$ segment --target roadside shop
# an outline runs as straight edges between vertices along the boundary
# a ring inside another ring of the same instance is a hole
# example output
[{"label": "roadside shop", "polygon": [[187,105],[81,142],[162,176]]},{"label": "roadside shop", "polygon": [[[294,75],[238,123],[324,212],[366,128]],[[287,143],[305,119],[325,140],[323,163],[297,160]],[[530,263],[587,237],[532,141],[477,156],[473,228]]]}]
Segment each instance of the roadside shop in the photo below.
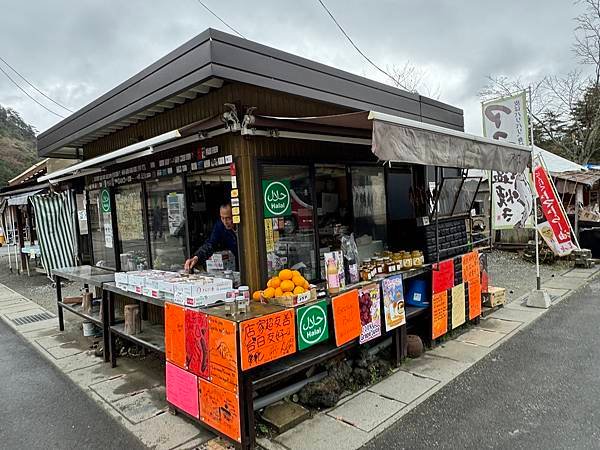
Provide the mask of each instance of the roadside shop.
[{"label": "roadside shop", "polygon": [[[55,269],[60,325],[64,308],[97,324],[104,331],[105,359],[115,365],[117,337],[165,355],[167,401],[174,407],[245,449],[254,446],[254,410],[280,399],[314,379],[321,364],[362,346],[392,347],[394,365],[406,355],[406,333],[410,326],[428,342],[480,315],[481,303],[478,245],[469,232],[470,210],[482,180],[463,176],[462,169],[475,168],[522,172],[532,158],[527,148],[464,134],[460,109],[209,29],[197,37],[40,136],[39,150],[46,155],[84,154],[83,162],[40,178],[53,184],[72,176],[84,179],[92,267]],[[208,274],[179,274],[185,260],[206,239],[223,203],[230,203],[237,235],[238,257],[219,251],[207,262]],[[98,291],[80,303],[61,298],[61,279],[73,280]]]}]

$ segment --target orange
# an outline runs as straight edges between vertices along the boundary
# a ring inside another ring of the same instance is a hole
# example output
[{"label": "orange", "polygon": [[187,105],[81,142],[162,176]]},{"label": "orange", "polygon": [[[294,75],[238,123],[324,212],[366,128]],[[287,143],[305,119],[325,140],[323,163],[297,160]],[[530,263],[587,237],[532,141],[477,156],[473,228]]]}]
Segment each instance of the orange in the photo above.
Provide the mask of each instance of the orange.
[{"label": "orange", "polygon": [[268,287],[271,287],[275,289],[279,287],[281,282],[279,278],[280,277],[275,276],[270,279],[267,284]]},{"label": "orange", "polygon": [[275,290],[274,296],[277,297],[279,297],[283,296],[283,292],[281,288],[279,287],[278,286]]},{"label": "orange", "polygon": [[308,290],[310,286],[309,282],[306,280],[304,280],[304,282],[303,286],[305,290]]},{"label": "orange", "polygon": [[257,301],[260,300],[262,292],[263,291],[255,291],[253,294],[252,298]]},{"label": "orange", "polygon": [[291,280],[293,276],[293,274],[291,270],[287,269],[284,269],[279,272],[279,278],[282,280]]},{"label": "orange", "polygon": [[280,287],[283,292],[291,292],[293,291],[295,286],[293,282],[290,280],[285,280],[281,282],[281,286]]},{"label": "orange", "polygon": [[275,289],[271,287],[269,287],[263,291],[263,297],[268,299],[273,298],[273,297],[275,293]]},{"label": "orange", "polygon": [[300,286],[296,286],[293,291],[293,294],[297,295],[305,292],[304,288]]},{"label": "orange", "polygon": [[292,280],[296,287],[297,286],[303,286],[305,281],[305,279],[301,276],[294,275],[292,279]]},{"label": "orange", "polygon": [[285,292],[283,295],[283,296],[288,297],[292,297],[294,294],[291,292]]},{"label": "orange", "polygon": [[299,271],[295,270],[292,271],[293,276],[299,276],[301,277],[302,275]]}]

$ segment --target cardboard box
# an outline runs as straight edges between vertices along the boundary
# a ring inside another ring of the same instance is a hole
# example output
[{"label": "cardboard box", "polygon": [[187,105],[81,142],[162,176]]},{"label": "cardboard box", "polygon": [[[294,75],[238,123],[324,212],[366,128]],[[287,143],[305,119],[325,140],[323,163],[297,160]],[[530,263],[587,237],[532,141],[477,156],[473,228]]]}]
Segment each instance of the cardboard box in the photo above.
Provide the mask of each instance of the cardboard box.
[{"label": "cardboard box", "polygon": [[114,275],[114,277],[115,283],[127,285],[128,283],[128,274],[125,272],[116,272]]},{"label": "cardboard box", "polygon": [[487,292],[482,293],[484,305],[490,307],[494,307],[500,305],[506,304],[506,289],[504,288],[490,286]]},{"label": "cardboard box", "polygon": [[189,307],[198,307],[207,306],[215,303],[220,301],[224,301],[227,295],[227,291],[216,291],[195,296],[190,296],[180,293],[175,293],[174,303],[182,305]]},{"label": "cardboard box", "polygon": [[302,294],[292,296],[274,297],[270,299],[266,299],[266,303],[276,304],[282,306],[290,307],[294,307],[301,306],[307,303],[317,299],[317,295],[316,288],[312,287],[309,290]]}]

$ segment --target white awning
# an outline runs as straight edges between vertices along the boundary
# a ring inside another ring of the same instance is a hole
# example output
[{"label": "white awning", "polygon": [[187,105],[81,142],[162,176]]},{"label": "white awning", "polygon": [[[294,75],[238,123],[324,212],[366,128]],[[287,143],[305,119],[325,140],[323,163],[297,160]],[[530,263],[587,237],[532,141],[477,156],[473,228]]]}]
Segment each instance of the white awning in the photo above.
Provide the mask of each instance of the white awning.
[{"label": "white awning", "polygon": [[20,194],[8,197],[7,203],[12,206],[15,205],[27,205],[29,197],[30,197],[42,191],[44,189],[40,189],[36,190]]},{"label": "white awning", "polygon": [[497,170],[516,173],[523,172],[531,160],[531,152],[530,148],[497,140],[494,140],[387,114],[371,111],[368,118],[373,121],[372,144],[372,151],[380,160],[456,168]]}]

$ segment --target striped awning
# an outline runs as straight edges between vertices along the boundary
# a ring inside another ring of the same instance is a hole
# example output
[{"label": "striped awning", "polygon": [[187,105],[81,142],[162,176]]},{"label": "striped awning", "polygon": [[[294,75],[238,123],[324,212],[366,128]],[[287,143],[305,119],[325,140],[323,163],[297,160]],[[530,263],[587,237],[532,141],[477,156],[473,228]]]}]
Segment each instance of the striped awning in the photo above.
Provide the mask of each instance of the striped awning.
[{"label": "striped awning", "polygon": [[42,260],[47,276],[54,269],[76,266],[76,246],[75,219],[76,215],[74,198],[70,190],[65,192],[36,195],[30,198],[35,211],[37,226],[37,231]]}]

